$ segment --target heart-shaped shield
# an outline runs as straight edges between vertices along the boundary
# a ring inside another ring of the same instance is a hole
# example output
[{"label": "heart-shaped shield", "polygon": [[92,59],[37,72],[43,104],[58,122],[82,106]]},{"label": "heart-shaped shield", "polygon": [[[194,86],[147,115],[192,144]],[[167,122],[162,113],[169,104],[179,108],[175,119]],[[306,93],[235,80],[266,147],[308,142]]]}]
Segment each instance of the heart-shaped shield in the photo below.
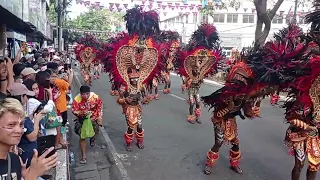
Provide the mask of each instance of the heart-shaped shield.
[{"label": "heart-shaped shield", "polygon": [[[184,67],[189,77],[195,80],[202,80],[208,72],[212,67],[213,63],[214,65],[216,61],[216,57],[210,54],[207,49],[202,49],[197,53],[187,56],[184,62]],[[198,76],[194,76],[192,72],[192,70],[194,70],[197,69],[199,73],[199,75]]]},{"label": "heart-shaped shield", "polygon": [[314,121],[318,124],[320,124],[320,100],[319,96],[320,92],[320,76],[317,76],[317,77],[311,86],[310,90],[309,91],[309,95],[313,104],[313,109],[314,107],[313,113]]},{"label": "heart-shaped shield", "polygon": [[93,48],[89,47],[87,47],[83,48],[80,52],[80,56],[81,62],[87,63],[86,62],[92,63],[91,62],[96,58],[96,54]]},{"label": "heart-shaped shield", "polygon": [[158,61],[158,53],[157,49],[153,48],[143,48],[143,49],[133,46],[123,45],[125,46],[120,47],[116,55],[116,63],[118,71],[120,75],[127,85],[130,85],[130,82],[129,77],[127,71],[129,67],[139,67],[140,77],[139,75],[138,83],[138,87],[142,87],[142,84],[148,77],[152,72],[156,66]]}]

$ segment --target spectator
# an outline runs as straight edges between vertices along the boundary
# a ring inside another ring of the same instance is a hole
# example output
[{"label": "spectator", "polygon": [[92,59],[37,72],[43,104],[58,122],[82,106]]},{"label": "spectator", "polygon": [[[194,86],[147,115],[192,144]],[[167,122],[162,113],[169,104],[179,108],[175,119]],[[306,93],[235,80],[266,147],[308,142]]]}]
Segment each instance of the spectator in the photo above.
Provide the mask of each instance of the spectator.
[{"label": "spectator", "polygon": [[42,54],[41,54],[37,52],[37,53],[34,54],[34,60],[37,62],[40,57],[42,57]]},{"label": "spectator", "polygon": [[[39,92],[37,98],[40,101],[45,102],[47,101],[49,97],[48,96],[45,92],[45,89],[51,87],[50,82],[50,76],[52,73],[53,72],[49,69],[45,70],[47,71],[41,71],[37,73],[36,78],[36,82],[38,83],[39,87]],[[55,148],[58,149],[64,148],[67,144],[63,139],[62,135],[61,134],[61,127],[57,127],[56,130],[56,141]],[[57,91],[56,87],[53,87],[52,90],[52,95],[55,96],[58,94],[59,96],[59,94]],[[58,97],[55,97],[54,100],[55,102]],[[59,113],[58,111],[57,113]]]},{"label": "spectator", "polygon": [[37,62],[38,66],[38,71],[45,71],[47,68],[46,64],[47,66],[47,61],[43,58],[39,58]]},{"label": "spectator", "polygon": [[[44,153],[39,158],[37,150],[34,150],[34,154],[31,160],[31,165],[29,169],[26,169],[25,164],[21,164],[18,155],[9,152],[11,147],[17,145],[20,141],[21,137],[23,133],[24,125],[24,121],[23,121],[25,114],[22,106],[18,100],[11,98],[5,98],[0,105],[0,145],[0,177],[7,177],[8,171],[10,168],[10,175],[11,179],[17,179],[19,180],[23,178],[27,180],[35,180],[42,175],[47,171],[56,166],[57,158],[57,153],[47,158],[46,157],[53,149],[52,147]],[[9,164],[11,165],[9,168]]]},{"label": "spectator", "polygon": [[40,101],[45,101],[50,97],[46,97],[45,90],[45,89],[50,87],[50,74],[48,72],[44,71],[41,71],[36,74],[36,81],[38,84],[39,92],[37,98]]},{"label": "spectator", "polygon": [[36,63],[34,60],[34,55],[32,54],[26,54],[25,57],[26,60],[25,65],[27,67],[31,67],[32,68]]},{"label": "spectator", "polygon": [[24,69],[21,71],[21,74],[23,78],[23,80],[30,79],[35,80],[36,74],[37,72],[32,68],[28,67]]},{"label": "spectator", "polygon": [[26,68],[24,65],[20,64],[17,64],[13,65],[14,78],[14,82],[22,83],[23,79],[22,81],[22,77],[21,72],[24,71],[22,70]]},{"label": "spectator", "polygon": [[14,82],[13,73],[13,66],[12,62],[10,58],[5,58],[5,60],[2,60],[0,59],[0,92],[6,95],[7,94],[7,90],[8,86],[9,86]]},{"label": "spectator", "polygon": [[[80,161],[81,164],[86,164],[86,138],[90,138],[90,145],[93,146],[95,145],[95,138],[98,134],[99,132],[99,128],[102,124],[102,116],[103,104],[100,98],[95,93],[91,92],[90,87],[88,86],[81,86],[80,89],[80,94],[75,97],[73,102],[72,105],[72,110],[73,114],[77,117],[77,121],[76,119],[75,124],[74,130],[80,137],[80,147],[82,155],[82,159]],[[94,129],[95,135],[92,137],[81,137],[81,131],[84,120],[89,115]]]},{"label": "spectator", "polygon": [[44,51],[42,54],[42,58],[47,62],[51,61],[50,60],[50,53],[48,51]]},{"label": "spectator", "polygon": [[67,101],[66,97],[70,86],[69,84],[71,82],[72,82],[73,75],[71,70],[69,70],[68,79],[69,77],[69,83],[65,81],[66,80],[60,79],[59,80],[58,75],[54,70],[50,77],[50,82],[56,87],[58,91],[61,95],[59,96],[55,102],[59,114],[62,116],[63,120],[62,126],[65,127],[65,126],[67,122]]}]

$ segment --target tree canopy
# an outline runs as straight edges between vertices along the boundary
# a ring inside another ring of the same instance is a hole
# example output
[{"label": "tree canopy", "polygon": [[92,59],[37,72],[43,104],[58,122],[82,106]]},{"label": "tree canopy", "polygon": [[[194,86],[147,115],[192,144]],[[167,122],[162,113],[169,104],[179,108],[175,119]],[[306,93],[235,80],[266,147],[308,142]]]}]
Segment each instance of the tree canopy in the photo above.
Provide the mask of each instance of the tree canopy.
[{"label": "tree canopy", "polygon": [[88,12],[85,12],[81,14],[76,18],[72,20],[70,20],[65,24],[70,28],[80,29],[87,30],[110,31],[112,30],[112,27],[120,27],[122,22],[123,22],[122,17],[123,15],[117,12],[112,12],[107,9],[101,9],[103,10],[98,9],[90,8]]}]

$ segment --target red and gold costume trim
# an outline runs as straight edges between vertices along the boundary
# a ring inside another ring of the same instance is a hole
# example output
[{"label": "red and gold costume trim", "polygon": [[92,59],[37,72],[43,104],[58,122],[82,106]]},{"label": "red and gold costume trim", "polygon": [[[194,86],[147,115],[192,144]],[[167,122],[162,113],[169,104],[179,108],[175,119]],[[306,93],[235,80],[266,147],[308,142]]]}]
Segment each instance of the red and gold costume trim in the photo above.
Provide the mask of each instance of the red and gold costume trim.
[{"label": "red and gold costume trim", "polygon": [[92,113],[90,118],[93,120],[102,119],[102,115],[103,105],[102,101],[96,93],[91,92],[89,97],[86,101],[82,99],[80,94],[75,97],[72,106],[72,111],[75,115],[79,117],[84,115],[90,112]]}]

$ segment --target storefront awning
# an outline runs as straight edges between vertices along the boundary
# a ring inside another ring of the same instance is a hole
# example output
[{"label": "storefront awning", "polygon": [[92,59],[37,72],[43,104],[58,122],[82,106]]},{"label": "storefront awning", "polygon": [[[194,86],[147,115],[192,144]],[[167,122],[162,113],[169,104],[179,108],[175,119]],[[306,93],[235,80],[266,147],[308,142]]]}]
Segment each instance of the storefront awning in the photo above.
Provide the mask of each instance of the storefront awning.
[{"label": "storefront awning", "polygon": [[0,17],[3,17],[1,18],[0,19],[0,24],[6,24],[8,30],[9,29],[10,29],[16,32],[23,33],[21,34],[28,33],[29,33],[35,30],[36,28],[32,25],[28,24],[21,19],[16,16],[10,12],[6,9],[1,6],[0,7]]}]

